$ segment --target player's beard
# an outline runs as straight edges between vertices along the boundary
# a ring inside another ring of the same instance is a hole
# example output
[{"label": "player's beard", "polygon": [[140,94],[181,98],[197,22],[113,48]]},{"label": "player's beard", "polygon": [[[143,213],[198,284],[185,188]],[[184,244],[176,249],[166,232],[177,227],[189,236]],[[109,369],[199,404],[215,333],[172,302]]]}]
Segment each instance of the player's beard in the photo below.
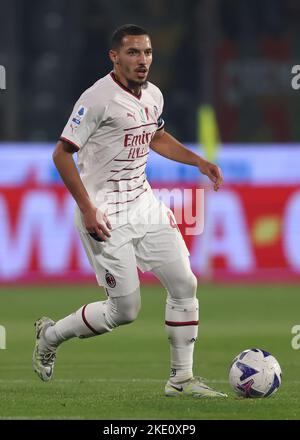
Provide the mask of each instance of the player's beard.
[{"label": "player's beard", "polygon": [[135,77],[136,73],[136,67],[134,68],[128,66],[120,60],[119,65],[120,70],[125,78],[127,82],[127,87],[130,89],[134,89],[139,87],[143,87],[147,82],[148,75],[149,71],[149,68],[147,68],[146,74],[144,78],[134,78],[134,79],[131,77]]},{"label": "player's beard", "polygon": [[147,77],[144,78],[146,79],[137,80],[139,81],[128,79],[127,78],[128,84],[128,88],[131,89],[131,88],[134,89],[136,87],[141,87],[146,84],[147,80]]},{"label": "player's beard", "polygon": [[[137,77],[137,78],[134,76],[138,75],[138,73],[136,69],[132,72],[129,72],[127,80],[128,82],[128,86],[129,88],[142,87],[147,81],[148,73],[148,69],[146,70],[144,78],[141,78]],[[135,77],[133,80],[132,77],[133,76]]]},{"label": "player's beard", "polygon": [[[144,78],[139,78],[135,79],[127,78],[128,83],[128,87],[131,88],[137,87],[141,87],[147,82],[148,72],[147,72]],[[136,73],[135,71],[134,73]]]}]

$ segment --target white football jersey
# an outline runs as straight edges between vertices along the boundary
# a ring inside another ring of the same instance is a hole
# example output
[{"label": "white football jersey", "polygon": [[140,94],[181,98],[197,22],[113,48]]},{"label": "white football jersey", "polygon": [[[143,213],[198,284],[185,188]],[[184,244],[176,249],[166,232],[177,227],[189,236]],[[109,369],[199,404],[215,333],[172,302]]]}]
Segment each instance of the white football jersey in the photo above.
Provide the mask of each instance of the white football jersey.
[{"label": "white football jersey", "polygon": [[78,155],[78,163],[81,179],[94,205],[111,216],[116,215],[129,209],[149,196],[153,197],[152,191],[145,174],[145,169],[149,152],[149,145],[157,130],[161,129],[164,123],[161,117],[163,109],[163,97],[161,92],[156,86],[149,82],[144,85],[139,96],[134,95],[119,82],[112,72],[99,80],[91,87],[84,92],[76,103],[72,113],[61,135],[61,139],[74,144],[79,148]]}]

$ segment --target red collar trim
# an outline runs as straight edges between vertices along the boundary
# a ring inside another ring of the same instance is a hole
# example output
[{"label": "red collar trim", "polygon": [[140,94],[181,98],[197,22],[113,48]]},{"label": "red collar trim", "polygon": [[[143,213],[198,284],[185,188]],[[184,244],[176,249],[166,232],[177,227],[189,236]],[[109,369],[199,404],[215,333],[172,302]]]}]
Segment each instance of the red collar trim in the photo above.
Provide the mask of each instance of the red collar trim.
[{"label": "red collar trim", "polygon": [[110,75],[114,82],[120,86],[123,90],[129,93],[136,98],[140,100],[142,95],[142,90],[139,95],[134,94],[134,93],[120,82],[115,76],[114,72],[110,72]]}]

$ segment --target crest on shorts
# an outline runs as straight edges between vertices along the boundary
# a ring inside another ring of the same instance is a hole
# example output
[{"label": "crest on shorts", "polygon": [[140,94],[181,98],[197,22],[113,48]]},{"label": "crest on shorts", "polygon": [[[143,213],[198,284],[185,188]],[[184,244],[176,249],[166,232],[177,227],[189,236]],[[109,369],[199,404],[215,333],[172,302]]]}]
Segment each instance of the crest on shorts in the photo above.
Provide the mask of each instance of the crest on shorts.
[{"label": "crest on shorts", "polygon": [[116,281],[113,275],[106,270],[105,279],[109,287],[114,288],[116,285]]}]

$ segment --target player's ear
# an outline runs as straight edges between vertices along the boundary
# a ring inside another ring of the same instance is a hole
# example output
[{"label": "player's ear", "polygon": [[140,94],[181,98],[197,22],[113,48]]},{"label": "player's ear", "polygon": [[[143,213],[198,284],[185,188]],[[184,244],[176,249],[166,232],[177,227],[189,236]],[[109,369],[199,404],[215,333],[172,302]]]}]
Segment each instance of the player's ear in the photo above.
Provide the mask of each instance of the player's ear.
[{"label": "player's ear", "polygon": [[118,63],[118,56],[117,51],[113,50],[109,50],[109,57],[111,61],[115,64],[116,63]]}]

